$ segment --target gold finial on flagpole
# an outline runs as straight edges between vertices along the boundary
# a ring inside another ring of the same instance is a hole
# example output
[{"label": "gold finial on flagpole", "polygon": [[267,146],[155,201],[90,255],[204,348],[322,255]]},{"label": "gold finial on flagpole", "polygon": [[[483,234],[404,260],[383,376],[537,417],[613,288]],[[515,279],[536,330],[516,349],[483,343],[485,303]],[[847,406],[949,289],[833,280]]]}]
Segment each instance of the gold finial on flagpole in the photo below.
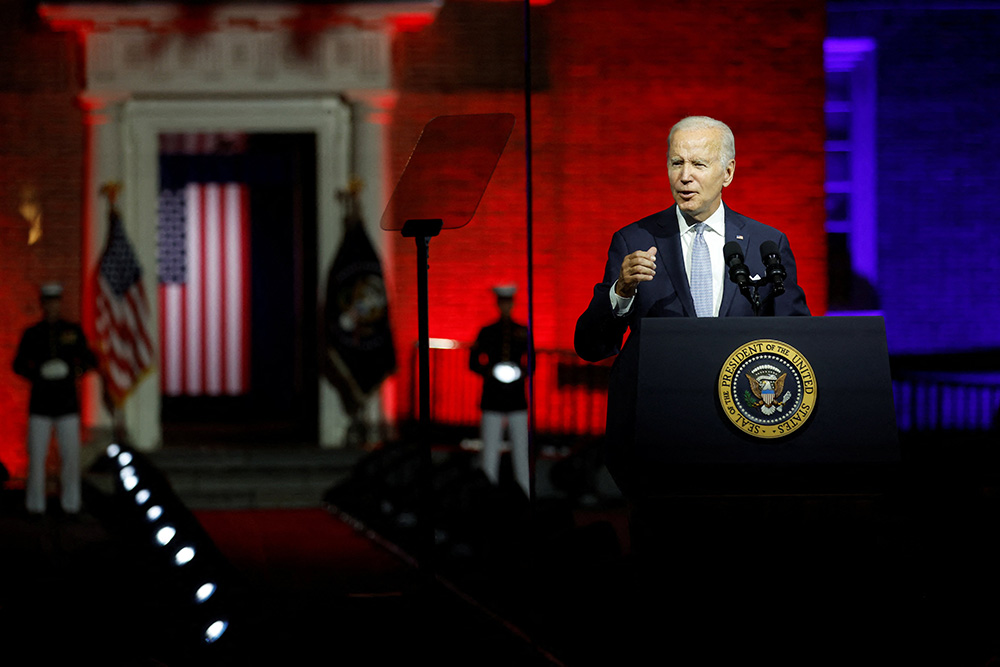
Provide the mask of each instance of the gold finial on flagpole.
[{"label": "gold finial on flagpole", "polygon": [[41,239],[42,235],[42,209],[38,195],[34,187],[30,186],[24,186],[21,192],[21,200],[18,209],[21,216],[29,224],[28,239],[28,246],[33,245]]},{"label": "gold finial on flagpole", "polygon": [[338,196],[344,208],[344,215],[345,219],[356,220],[360,218],[359,196],[363,187],[363,181],[356,177],[352,177],[349,181],[345,190],[339,191]]},{"label": "gold finial on flagpole", "polygon": [[107,198],[110,206],[114,207],[117,198],[122,188],[122,184],[117,181],[110,181],[101,186],[99,193]]}]

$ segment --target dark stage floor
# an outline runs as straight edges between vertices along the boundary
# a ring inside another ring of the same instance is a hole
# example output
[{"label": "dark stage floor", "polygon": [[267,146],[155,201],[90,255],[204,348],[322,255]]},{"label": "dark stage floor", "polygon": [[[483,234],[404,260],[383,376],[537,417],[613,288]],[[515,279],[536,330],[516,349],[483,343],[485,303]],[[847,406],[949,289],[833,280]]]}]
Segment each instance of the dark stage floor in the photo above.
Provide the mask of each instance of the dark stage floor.
[{"label": "dark stage floor", "polygon": [[[23,497],[17,489],[3,491],[0,530],[2,664],[198,665],[392,665],[418,662],[439,665],[729,665],[742,663],[804,665],[998,665],[998,497],[975,469],[930,476],[926,470],[883,493],[823,494],[685,494],[667,499],[655,509],[662,542],[642,557],[627,540],[625,504],[542,499],[533,507],[502,494],[486,505],[466,487],[463,503],[476,515],[452,518],[431,557],[415,560],[404,521],[396,517],[397,532],[373,517],[358,525],[367,501],[351,503],[349,492],[365,496],[363,485],[344,484],[334,506],[301,509],[197,510],[189,513],[221,584],[213,611],[191,602],[190,581],[165,561],[114,495],[88,485],[85,516],[77,520],[28,521],[20,509]],[[228,631],[213,645],[199,639],[211,611],[230,620]]]}]

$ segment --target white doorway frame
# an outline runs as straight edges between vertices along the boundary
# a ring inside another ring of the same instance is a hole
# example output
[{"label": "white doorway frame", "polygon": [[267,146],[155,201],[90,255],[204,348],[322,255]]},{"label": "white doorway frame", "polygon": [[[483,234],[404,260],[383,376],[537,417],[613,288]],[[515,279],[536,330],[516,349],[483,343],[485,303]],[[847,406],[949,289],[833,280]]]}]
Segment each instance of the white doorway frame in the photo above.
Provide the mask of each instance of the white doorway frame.
[{"label": "white doorway frame", "polygon": [[[157,294],[157,203],[159,199],[159,134],[176,132],[310,133],[316,137],[317,216],[316,259],[321,290],[343,232],[341,209],[335,193],[346,188],[351,173],[350,156],[351,126],[350,109],[338,98],[289,100],[242,100],[237,103],[225,100],[157,101],[130,100],[123,103],[121,111],[122,181],[121,213],[128,233],[143,267],[146,292],[152,300]],[[130,435],[139,449],[156,449],[162,442],[159,371],[155,371],[139,385],[124,407],[123,416]],[[328,383],[321,380],[319,390],[320,444],[333,447],[342,441],[347,422],[339,397]],[[158,341],[158,309],[151,304],[150,331]],[[89,248],[100,249],[101,243],[90,243]],[[104,226],[96,226],[99,237]]]}]

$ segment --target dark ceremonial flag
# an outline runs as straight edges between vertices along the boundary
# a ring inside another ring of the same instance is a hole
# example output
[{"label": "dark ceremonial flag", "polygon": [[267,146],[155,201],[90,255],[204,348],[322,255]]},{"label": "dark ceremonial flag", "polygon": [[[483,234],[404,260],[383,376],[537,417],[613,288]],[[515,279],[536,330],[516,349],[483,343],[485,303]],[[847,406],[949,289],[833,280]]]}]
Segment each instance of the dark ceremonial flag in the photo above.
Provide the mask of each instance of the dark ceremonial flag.
[{"label": "dark ceremonial flag", "polygon": [[348,412],[355,413],[371,392],[396,369],[396,357],[391,333],[386,292],[380,261],[357,212],[357,185],[353,185],[350,191],[342,197],[345,205],[343,241],[329,273],[325,308],[326,352],[325,369],[327,377],[340,393]]}]

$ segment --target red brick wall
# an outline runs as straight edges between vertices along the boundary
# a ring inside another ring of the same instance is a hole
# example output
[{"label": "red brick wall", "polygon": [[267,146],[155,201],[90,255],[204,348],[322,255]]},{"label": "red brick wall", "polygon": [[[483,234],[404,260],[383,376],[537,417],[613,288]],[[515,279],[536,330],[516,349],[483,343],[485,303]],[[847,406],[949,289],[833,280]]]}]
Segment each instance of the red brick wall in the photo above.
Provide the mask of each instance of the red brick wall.
[{"label": "red brick wall", "polygon": [[[784,229],[797,253],[800,275],[813,313],[824,313],[826,297],[823,184],[824,82],[822,51],[825,24],[823,2],[727,2],[689,8],[635,0],[556,1],[533,10],[532,26],[542,83],[533,95],[534,289],[535,340],[538,348],[571,348],[574,324],[601,277],[611,234],[621,226],[672,204],[665,169],[666,136],[672,123],[688,114],[708,114],[730,123],[737,138],[737,172],[724,200],[735,210]],[[423,124],[439,114],[509,112],[518,117],[514,132],[475,218],[466,228],[444,232],[430,243],[430,336],[470,341],[496,311],[488,288],[497,282],[527,283],[525,212],[525,117],[522,91],[470,74],[467,63],[487,60],[483,55],[458,49],[494,49],[497,61],[511,68],[510,44],[521,41],[520,3],[508,3],[506,16],[496,3],[445,3],[435,23],[419,33],[402,35],[396,48],[402,89],[393,126],[394,175],[399,174]],[[397,283],[392,297],[398,344],[406,360],[416,338],[415,252],[411,240],[398,240],[392,257]],[[455,32],[490,35],[479,41],[446,38]],[[428,62],[461,70],[428,76]],[[526,320],[526,299],[516,303],[515,316]],[[402,411],[407,409],[405,390],[400,396]]]},{"label": "red brick wall", "polygon": [[[27,417],[28,384],[12,372],[11,365],[22,330],[42,315],[37,303],[37,285],[52,279],[65,284],[64,310],[67,317],[77,319],[80,312],[81,244],[80,229],[82,162],[84,131],[80,109],[74,104],[78,87],[75,43],[69,35],[49,33],[34,16],[32,3],[0,0],[0,81],[0,197],[0,401],[0,461],[13,472],[20,472],[26,459],[24,445]],[[23,192],[33,189],[42,208],[43,234],[38,243],[28,246],[28,225],[18,211]]]}]

